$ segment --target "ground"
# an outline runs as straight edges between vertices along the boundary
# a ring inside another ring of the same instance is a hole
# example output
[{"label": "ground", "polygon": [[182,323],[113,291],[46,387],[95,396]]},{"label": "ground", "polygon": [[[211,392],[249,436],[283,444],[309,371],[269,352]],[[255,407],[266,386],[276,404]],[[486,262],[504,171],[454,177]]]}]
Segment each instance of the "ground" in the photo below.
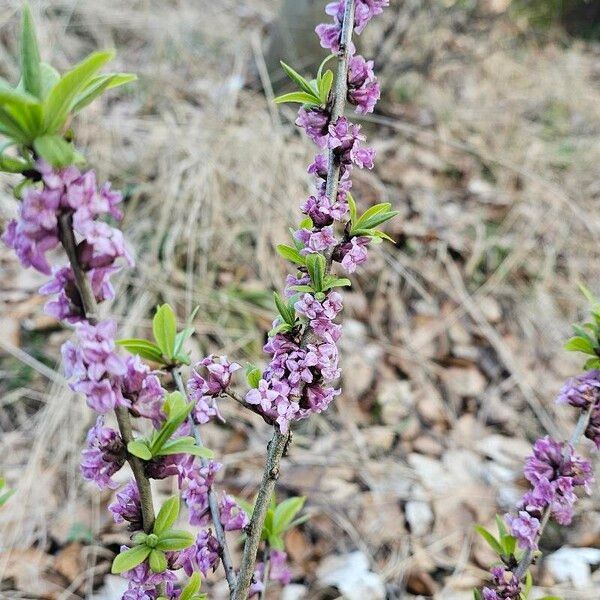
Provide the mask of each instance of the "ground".
[{"label": "ground", "polygon": [[[355,591],[370,582],[384,583],[388,599],[429,598],[468,600],[471,587],[482,582],[492,556],[473,532],[474,523],[492,524],[495,513],[508,511],[525,487],[520,468],[533,439],[547,433],[568,437],[576,415],[553,402],[563,380],[581,368],[581,360],[561,349],[573,323],[585,315],[585,300],[576,287],[582,281],[599,293],[600,178],[600,47],[551,30],[533,31],[509,14],[506,1],[464,2],[396,1],[363,41],[364,53],[374,58],[385,91],[377,112],[362,125],[378,153],[376,170],[357,175],[355,197],[361,207],[387,200],[402,214],[386,230],[398,243],[378,247],[345,296],[342,393],[331,410],[298,427],[278,485],[279,496],[305,495],[311,519],[286,538],[296,584],[289,592],[272,589],[271,598],[336,598],[352,573]],[[153,306],[165,301],[175,305],[182,320],[198,305],[192,354],[223,353],[241,362],[265,360],[260,350],[272,316],[270,290],[280,289],[286,266],[273,250],[296,221],[310,182],[305,170],[314,148],[294,130],[294,113],[269,101],[280,80],[268,72],[279,2],[262,0],[208,2],[189,0],[76,3],[59,0],[34,6],[46,59],[62,69],[95,48],[117,47],[117,69],[139,73],[139,83],[92,106],[76,123],[77,141],[101,176],[126,192],[124,231],[134,250],[138,265],[118,278],[118,298],[105,312],[117,316],[123,335],[146,335]],[[114,551],[128,536],[112,523],[104,508],[112,498],[83,483],[78,472],[79,453],[92,415],[63,382],[57,348],[71,335],[42,314],[41,278],[22,270],[7,249],[0,247],[0,470],[17,493],[0,512],[0,598],[117,599],[119,581],[106,575]],[[581,500],[573,527],[549,530],[542,547],[548,558],[535,569],[539,590],[570,600],[593,600],[600,584],[600,489]],[[206,440],[226,465],[218,486],[249,499],[259,481],[269,429],[262,421],[222,401],[227,425],[207,427]],[[12,81],[17,73],[15,35],[20,1],[6,0],[0,18],[1,74]],[[16,209],[9,192],[13,180],[4,176],[0,194],[0,230]],[[215,585],[210,598],[223,598],[223,585]],[[165,498],[172,490],[159,483],[156,495]]]}]

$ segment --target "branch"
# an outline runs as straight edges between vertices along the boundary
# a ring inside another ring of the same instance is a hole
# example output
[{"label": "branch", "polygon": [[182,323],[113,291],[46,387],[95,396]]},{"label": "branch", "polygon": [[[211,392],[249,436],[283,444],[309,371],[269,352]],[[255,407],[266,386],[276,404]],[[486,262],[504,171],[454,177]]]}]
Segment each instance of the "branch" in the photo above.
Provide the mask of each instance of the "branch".
[{"label": "branch", "polygon": [[257,554],[266,515],[279,473],[281,458],[287,446],[290,434],[283,434],[276,427],[267,448],[267,457],[264,472],[248,529],[235,593],[232,597],[233,600],[247,600],[254,573]]},{"label": "branch", "polygon": [[[219,542],[221,550],[221,558],[230,590],[232,595],[236,587],[235,573],[224,530],[220,518],[220,513],[218,504],[218,500],[212,486],[208,490],[209,507],[216,537]],[[189,401],[187,391],[183,383],[180,370],[176,368],[172,372],[174,380],[179,391]],[[197,445],[204,446],[200,431],[190,414],[188,421],[190,425]],[[208,466],[209,462],[206,458],[201,458],[200,461],[203,467]]]},{"label": "branch", "polygon": [[[76,242],[72,224],[72,214],[66,213],[59,216],[59,232],[60,240],[68,257],[75,279],[82,303],[82,309],[85,317],[92,325],[98,321],[98,307],[90,284],[86,274],[79,262]],[[143,528],[146,533],[151,533],[155,518],[150,482],[145,473],[143,462],[138,458],[128,453],[127,460],[131,467],[139,491],[142,514]],[[126,447],[133,438],[131,416],[125,407],[116,407],[115,412],[120,433]]]},{"label": "branch", "polygon": [[[268,447],[268,453],[261,485],[254,508],[244,549],[238,580],[238,584],[233,600],[246,600],[254,572],[258,548],[268,507],[279,473],[281,458],[288,444],[290,434],[282,434],[275,425],[273,435]],[[337,58],[336,80],[332,100],[331,122],[334,123],[343,115],[346,102],[348,69],[352,36],[354,26],[355,0],[345,0],[345,4],[340,46]],[[333,200],[337,197],[341,165],[341,158],[331,149],[328,154],[328,168],[326,188],[326,195]],[[303,337],[303,346],[310,342],[310,328],[307,328]],[[328,267],[331,263],[331,257],[327,257]]]}]

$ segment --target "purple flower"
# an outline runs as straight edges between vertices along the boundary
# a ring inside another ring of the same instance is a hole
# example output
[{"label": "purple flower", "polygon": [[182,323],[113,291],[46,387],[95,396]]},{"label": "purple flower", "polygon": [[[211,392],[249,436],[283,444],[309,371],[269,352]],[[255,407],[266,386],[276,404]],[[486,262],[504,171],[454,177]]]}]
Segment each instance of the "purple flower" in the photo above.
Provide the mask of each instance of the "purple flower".
[{"label": "purple flower", "polygon": [[348,273],[352,273],[356,271],[357,267],[366,262],[368,257],[367,248],[370,242],[370,238],[366,237],[353,237],[350,241],[341,245],[340,248],[341,263],[343,267]]},{"label": "purple flower", "polygon": [[333,221],[342,221],[346,216],[348,212],[348,203],[345,194],[338,193],[338,198],[336,202],[332,202],[330,198],[320,191],[317,195],[310,196],[302,206],[302,211],[310,217],[315,227],[319,228],[323,228],[333,223]]},{"label": "purple flower", "polygon": [[158,457],[145,462],[145,473],[150,478],[159,480],[174,476],[178,477],[178,484],[180,488],[193,471],[194,467],[194,457],[187,454],[176,454]]},{"label": "purple flower", "polygon": [[492,588],[486,586],[482,591],[484,600],[520,600],[521,596],[521,583],[514,573],[504,567],[499,566],[491,569],[492,579]]},{"label": "purple flower", "polygon": [[375,150],[371,148],[354,145],[350,152],[350,157],[353,163],[357,165],[360,168],[365,168],[371,170],[374,166]]},{"label": "purple flower", "polygon": [[184,570],[189,577],[198,569],[205,578],[210,570],[214,570],[218,564],[220,553],[220,546],[218,541],[209,530],[203,530],[198,535],[195,544],[181,552],[180,558]]},{"label": "purple flower", "polygon": [[306,275],[300,273],[295,276],[288,274],[286,278],[286,283],[284,291],[284,295],[286,298],[290,298],[298,292],[292,287],[300,285],[306,285],[310,283],[310,276]]},{"label": "purple flower", "polygon": [[136,482],[131,480],[121,491],[117,492],[115,501],[108,506],[108,510],[112,513],[115,522],[120,524],[126,521],[129,523],[128,528],[131,531],[141,530],[143,526],[141,506],[139,493]]},{"label": "purple flower", "polygon": [[[149,567],[147,560],[132,569],[124,572],[122,576],[130,582],[130,589],[134,589],[139,588],[145,591],[156,591],[155,588],[163,583],[169,582],[175,582],[177,578],[174,572],[168,569],[161,573],[154,573]],[[130,548],[126,546],[121,546],[121,553],[126,551]]]},{"label": "purple flower", "polygon": [[316,154],[314,161],[308,168],[307,172],[314,175],[320,179],[327,180],[328,162],[327,158],[325,154]]},{"label": "purple flower", "polygon": [[[216,416],[222,419],[216,405],[215,398],[224,393],[231,383],[231,377],[233,373],[241,368],[239,364],[229,362],[226,357],[215,358],[211,355],[196,364],[192,376],[188,381],[187,385],[190,396],[196,403],[193,413],[195,422],[201,424],[207,423],[212,418]],[[206,377],[200,374],[200,369],[204,372]]]},{"label": "purple flower", "polygon": [[122,395],[130,405],[130,412],[137,417],[143,417],[152,420],[155,427],[159,428],[165,417],[162,407],[165,392],[157,376],[141,360],[138,355],[128,357],[126,361],[126,373],[122,380]]},{"label": "purple flower", "polygon": [[339,117],[336,122],[329,125],[329,130],[328,147],[335,150],[339,154],[344,154],[350,151],[359,142],[365,140],[364,136],[360,133],[361,129],[360,125],[351,123],[346,117]]},{"label": "purple flower", "polygon": [[357,107],[356,112],[362,114],[373,112],[375,105],[380,97],[380,89],[373,71],[373,61],[366,61],[361,55],[355,55],[350,58],[348,72],[348,101]]},{"label": "purple flower", "polygon": [[303,229],[297,230],[293,236],[305,246],[300,253],[304,255],[311,253],[323,252],[336,245],[337,241],[333,234],[333,230],[331,226],[327,226],[318,231],[312,231],[308,229]]},{"label": "purple flower", "polygon": [[81,472],[84,478],[89,481],[94,481],[101,488],[116,488],[118,484],[110,478],[119,471],[126,461],[126,452],[124,443],[116,431],[110,428],[104,427],[104,421],[103,417],[98,417],[95,425],[89,431],[87,435],[87,447],[82,452]]},{"label": "purple flower", "polygon": [[511,533],[518,541],[520,547],[524,549],[528,548],[532,550],[537,549],[538,537],[540,529],[540,522],[537,518],[530,516],[528,512],[524,511],[520,511],[518,517],[515,517],[510,514],[506,515],[506,521],[509,527]]},{"label": "purple flower", "polygon": [[323,148],[327,147],[328,129],[329,125],[330,115],[326,110],[319,108],[314,108],[310,109],[300,108],[295,124],[305,129],[306,134],[320,147]]},{"label": "purple flower", "polygon": [[282,585],[288,585],[291,581],[292,576],[291,572],[287,566],[287,555],[285,552],[276,550],[271,550],[269,557],[270,557],[270,579],[278,582]]},{"label": "purple flower", "polygon": [[209,510],[208,493],[214,481],[216,474],[220,469],[222,465],[214,461],[210,461],[207,466],[193,469],[187,476],[187,486],[182,493],[182,497],[186,503],[190,514],[190,524],[195,525],[206,525],[210,520]]},{"label": "purple flower", "polygon": [[240,507],[232,496],[224,494],[219,506],[220,515],[220,519],[224,527],[225,531],[235,531],[242,530],[249,524],[249,518],[245,511]]},{"label": "purple flower", "polygon": [[600,400],[600,370],[591,370],[579,376],[569,379],[562,388],[557,399],[557,403],[562,404],[569,404],[574,407],[583,409],[587,409],[591,403],[598,403]]},{"label": "purple flower", "polygon": [[312,413],[319,413],[325,411],[336,396],[340,394],[342,390],[327,387],[323,387],[319,385],[308,386],[305,392],[308,404]]}]

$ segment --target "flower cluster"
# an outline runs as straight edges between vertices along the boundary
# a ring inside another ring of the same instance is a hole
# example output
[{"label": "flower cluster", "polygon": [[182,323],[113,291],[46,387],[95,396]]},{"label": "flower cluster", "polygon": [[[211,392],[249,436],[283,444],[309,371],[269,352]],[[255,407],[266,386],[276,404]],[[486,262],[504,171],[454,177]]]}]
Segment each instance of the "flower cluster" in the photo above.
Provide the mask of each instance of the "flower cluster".
[{"label": "flower cluster", "polygon": [[105,427],[103,417],[98,417],[96,423],[89,431],[87,437],[87,446],[82,453],[81,470],[83,477],[87,480],[96,482],[100,488],[115,488],[119,485],[110,478],[124,465],[126,458],[126,451],[125,446],[119,434],[111,428]]},{"label": "flower cluster", "polygon": [[6,244],[15,251],[23,266],[32,267],[45,274],[53,273],[53,279],[41,288],[42,294],[57,294],[46,306],[46,311],[55,318],[73,323],[81,320],[83,315],[81,298],[77,289],[72,268],[68,266],[58,267],[52,271],[46,254],[60,243],[59,220],[63,215],[72,217],[73,228],[79,239],[77,249],[80,263],[88,278],[97,301],[101,302],[114,297],[114,291],[109,277],[121,268],[116,264],[118,258],[123,258],[132,266],[133,260],[125,245],[122,233],[104,222],[96,220],[99,216],[109,215],[118,220],[122,215],[117,206],[121,201],[121,195],[111,190],[110,183],[97,188],[95,173],[91,170],[82,174],[77,168],[71,166],[60,170],[53,169],[41,160],[36,165],[40,178],[39,184],[25,188],[18,220],[11,220],[3,237]]},{"label": "flower cluster", "polygon": [[[194,421],[198,424],[205,424],[215,417],[223,420],[218,410],[216,399],[226,391],[230,384],[232,374],[241,368],[237,363],[228,362],[227,357],[221,357],[217,359],[210,355],[197,363],[187,385],[190,398],[196,402],[193,412]],[[202,370],[206,376],[201,375]]]},{"label": "flower cluster", "polygon": [[[316,31],[323,48],[330,49],[334,52],[338,52],[340,48],[342,30],[345,6],[346,4],[344,0],[337,0],[326,5],[326,13],[333,17],[333,24],[322,24],[317,26]],[[356,33],[360,34],[371,19],[375,16],[382,13],[383,9],[389,5],[389,0],[356,0],[354,24],[354,29]]]},{"label": "flower cluster", "polygon": [[483,596],[483,600],[521,600],[521,583],[514,573],[504,567],[499,566],[491,569],[492,578],[491,585],[494,587],[484,587],[482,591]]},{"label": "flower cluster", "polygon": [[[300,266],[296,272],[288,275],[284,292],[285,297],[294,299],[295,316],[300,320],[298,327],[277,332],[263,348],[272,358],[256,387],[248,392],[245,398],[248,403],[257,407],[262,414],[278,424],[281,431],[287,432],[291,421],[302,419],[326,409],[339,391],[334,384],[339,375],[337,343],[342,329],[333,321],[343,306],[340,294],[330,289],[325,293],[306,292],[303,288],[310,287],[311,279],[308,268]],[[315,192],[302,204],[302,212],[308,217],[293,235],[299,255],[303,257],[318,254],[326,258],[327,264],[340,263],[345,272],[352,273],[367,260],[367,248],[372,239],[364,235],[352,235],[349,220],[351,177],[353,168],[373,169],[375,153],[372,148],[364,146],[365,138],[359,125],[338,114],[333,115],[331,99],[321,105],[307,105],[300,108],[296,123],[319,148],[329,153],[318,153],[307,171],[316,178]],[[352,43],[348,48],[347,91],[346,100],[356,107],[358,114],[372,112],[380,94],[372,63],[357,54]],[[340,48],[346,2],[340,0],[327,5],[326,11],[333,19],[333,23],[317,25],[316,31],[322,46],[337,54]],[[367,23],[389,5],[389,0],[356,0],[354,30],[360,34]],[[336,238],[335,224],[343,225],[344,233],[342,239]],[[332,173],[337,179],[335,185],[327,179]],[[274,322],[275,329],[283,322],[279,319]],[[303,295],[297,293],[299,287]]]},{"label": "flower cluster", "polygon": [[533,453],[526,461],[524,469],[525,476],[533,488],[525,494],[519,504],[519,513],[516,517],[508,515],[507,519],[511,532],[517,539],[522,548],[537,549],[541,521],[546,510],[550,510],[550,516],[562,525],[569,525],[573,516],[573,507],[577,499],[575,492],[576,487],[583,487],[587,493],[591,493],[592,468],[590,463],[575,453],[571,445],[555,441],[548,436],[536,441],[533,447]]},{"label": "flower cluster", "polygon": [[588,371],[581,375],[571,379],[565,383],[557,399],[557,403],[562,404],[568,404],[583,411],[591,411],[588,426],[583,434],[593,442],[600,451],[600,370],[595,369]]},{"label": "flower cluster", "polygon": [[70,386],[74,391],[84,394],[88,405],[98,413],[104,414],[118,406],[128,407],[134,416],[143,416],[153,420],[157,425],[163,418],[161,404],[164,393],[157,376],[135,355],[124,359],[117,353],[115,340],[116,326],[115,321],[107,320],[94,325],[84,321],[76,324],[76,343],[68,341],[62,346],[62,352],[66,376],[71,379]]}]

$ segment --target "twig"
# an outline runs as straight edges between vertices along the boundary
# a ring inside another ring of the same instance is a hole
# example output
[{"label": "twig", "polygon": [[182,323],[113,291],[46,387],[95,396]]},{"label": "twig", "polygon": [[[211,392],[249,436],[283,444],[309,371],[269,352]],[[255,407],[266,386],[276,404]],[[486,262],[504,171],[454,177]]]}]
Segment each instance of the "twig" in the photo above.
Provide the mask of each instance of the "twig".
[{"label": "twig", "polygon": [[[82,303],[82,308],[85,318],[92,324],[96,324],[98,317],[97,303],[90,284],[86,274],[79,262],[77,247],[72,224],[72,216],[69,212],[59,216],[59,230],[60,240],[68,257],[71,266]],[[139,491],[142,514],[143,528],[147,533],[151,532],[155,519],[150,482],[145,473],[143,462],[138,458],[128,453],[127,460],[131,467]],[[131,418],[127,409],[123,407],[116,407],[115,412],[120,433],[126,447],[133,438]]]},{"label": "twig", "polygon": [[270,573],[270,551],[269,544],[265,543],[263,554],[263,563],[264,567],[263,574],[263,589],[259,593],[258,600],[264,600],[266,597],[267,590]]},{"label": "twig", "polygon": [[226,390],[222,393],[227,396],[228,396],[243,407],[258,415],[262,417],[265,422],[270,425],[274,425],[274,420],[262,413],[259,407],[248,403],[242,398],[234,392]]},{"label": "twig", "polygon": [[[282,434],[276,425],[268,449],[268,453],[262,480],[254,507],[241,562],[237,587],[232,600],[247,600],[248,592],[254,572],[257,554],[268,506],[272,496],[279,473],[281,458],[288,444],[290,434]],[[345,0],[344,13],[339,51],[337,55],[336,78],[332,100],[331,123],[335,123],[343,114],[346,102],[348,69],[352,37],[354,26],[355,4],[354,0]],[[341,162],[341,158],[331,149],[328,154],[328,167],[326,189],[327,196],[332,200],[337,199]],[[310,336],[306,334],[311,329],[307,329],[303,338],[303,344],[308,343]],[[328,266],[332,260],[328,257]]]},{"label": "twig", "polygon": [[276,427],[268,446],[267,457],[262,479],[254,507],[251,520],[249,525],[240,568],[237,585],[233,600],[247,600],[248,592],[252,582],[258,548],[268,507],[279,475],[280,461],[288,442],[289,434],[283,434]]},{"label": "twig", "polygon": [[[569,451],[569,447],[575,447],[588,426],[591,415],[595,407],[595,403],[591,401],[589,409],[586,412],[581,414],[568,444],[563,451],[563,457],[564,459]],[[530,547],[520,561],[514,573],[516,578],[520,580],[524,577],[532,561],[534,552]],[[536,541],[540,539],[551,516],[551,509],[549,505],[545,510],[542,519],[536,538]]]},{"label": "twig", "polygon": [[[236,587],[235,572],[225,534],[220,518],[220,514],[217,497],[212,486],[208,489],[208,498],[211,517],[216,536],[220,546],[220,554],[228,584],[230,589],[232,595]],[[187,392],[183,382],[180,370],[176,368],[172,372],[174,380],[178,389],[183,396],[189,399]],[[197,445],[203,447],[203,441],[198,427],[190,414],[188,421],[190,425]],[[201,466],[206,467],[210,464],[206,458],[200,457]]]}]

